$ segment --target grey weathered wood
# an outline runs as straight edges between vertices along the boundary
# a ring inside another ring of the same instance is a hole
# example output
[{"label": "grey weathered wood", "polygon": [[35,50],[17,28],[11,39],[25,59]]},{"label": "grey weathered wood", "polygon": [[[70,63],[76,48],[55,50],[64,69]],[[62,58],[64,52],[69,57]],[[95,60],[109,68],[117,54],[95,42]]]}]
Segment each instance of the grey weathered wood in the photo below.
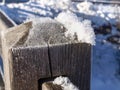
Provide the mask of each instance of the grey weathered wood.
[{"label": "grey weathered wood", "polygon": [[54,77],[62,75],[64,75],[70,78],[70,79],[73,83],[74,84],[82,90],[90,90],[90,61],[91,45],[83,43],[69,43],[71,44],[54,45],[50,45],[49,48],[47,46],[43,47],[37,47],[19,48],[13,47],[10,52],[11,52],[11,57],[12,65],[11,69],[13,76],[11,80],[12,90],[38,90],[38,80],[42,78]]},{"label": "grey weathered wood", "polygon": [[[1,9],[0,12],[0,34],[2,30],[5,30],[16,25],[5,13],[1,12]],[[2,77],[2,79],[0,75],[0,77],[1,78],[0,81],[0,90],[4,90],[4,81],[3,83],[4,79],[3,76]],[[1,34],[0,36],[0,55],[2,58],[2,50],[1,47],[2,49],[1,44]],[[1,59],[0,67],[3,68],[2,65],[3,67],[2,62],[2,61]],[[2,76],[3,74],[3,73],[2,69],[0,73],[1,73]]]},{"label": "grey weathered wood", "polygon": [[43,47],[39,48],[35,47],[36,48],[14,48],[13,47],[12,52],[13,68],[12,66],[13,74],[13,78],[12,82],[13,81],[12,85],[13,89],[11,90],[38,90],[38,81],[40,78],[44,78],[51,77],[49,65],[48,50],[48,48],[47,47]]},{"label": "grey weathered wood", "polygon": [[[41,46],[38,42],[37,46],[33,45],[34,46],[25,46],[24,44],[28,36],[29,31],[32,25],[31,21],[27,23],[23,24],[16,27],[11,28],[5,32],[2,32],[2,46],[3,56],[5,84],[5,90],[38,90],[39,84],[39,80],[47,78],[52,78],[64,75],[70,78],[70,79],[73,83],[75,85],[81,89],[79,90],[90,90],[90,67],[91,45],[84,43],[74,43],[76,42],[70,43],[61,43],[49,44],[48,41],[43,44],[45,45]],[[53,28],[55,29],[56,25],[54,22]],[[39,32],[40,33],[38,28],[37,32]],[[32,39],[35,40],[36,38]],[[51,33],[53,32],[51,31],[50,31]],[[38,36],[42,34],[37,35]],[[60,42],[62,40],[61,38]],[[59,29],[61,26],[60,24],[60,26]],[[44,31],[44,26],[43,29]],[[38,37],[37,40],[39,39]]]},{"label": "grey weathered wood", "polygon": [[[16,25],[17,24],[13,23],[12,19],[11,21],[10,19],[5,13],[1,12],[1,9],[0,12],[0,34],[2,30],[6,31],[5,30]],[[2,52],[1,47],[1,34],[0,37],[0,56],[1,54],[1,50]],[[8,20],[8,18],[9,18],[9,19]]]},{"label": "grey weathered wood", "polygon": [[5,41],[6,45],[6,47],[10,47],[9,48],[17,45],[18,43],[19,45],[23,44],[27,37],[30,29],[31,29],[32,25],[32,22],[27,22],[29,23],[26,23],[19,25],[15,27],[10,28],[5,31],[2,31],[2,32],[4,35],[2,39]]},{"label": "grey weathered wood", "polygon": [[2,56],[4,68],[4,76],[5,86],[5,90],[12,90],[12,84],[11,86],[13,77],[12,67],[13,63],[12,65],[11,50],[11,48],[17,44],[17,42],[23,39],[24,36],[25,38],[25,36],[31,27],[30,28],[31,24],[31,23],[28,22],[28,23],[23,24],[9,29],[5,31],[2,31],[1,38],[2,42],[1,40],[2,44]]},{"label": "grey weathered wood", "polygon": [[42,84],[42,90],[63,90],[61,86],[60,85],[56,85],[51,82],[46,82]]},{"label": "grey weathered wood", "polygon": [[72,82],[80,88],[80,90],[90,90],[90,72],[91,66],[90,68],[91,62],[91,55],[90,57],[91,53],[91,45],[83,43],[76,43],[72,44],[72,43],[70,44],[66,44],[51,46],[49,47],[51,64],[52,71],[52,75],[55,76],[64,75],[69,77]]}]

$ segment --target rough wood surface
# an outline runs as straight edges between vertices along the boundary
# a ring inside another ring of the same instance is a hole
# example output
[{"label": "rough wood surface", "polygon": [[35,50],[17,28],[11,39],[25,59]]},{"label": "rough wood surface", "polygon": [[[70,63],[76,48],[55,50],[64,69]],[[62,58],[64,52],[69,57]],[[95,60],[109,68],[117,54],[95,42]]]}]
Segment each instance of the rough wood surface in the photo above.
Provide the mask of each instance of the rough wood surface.
[{"label": "rough wood surface", "polygon": [[13,76],[14,76],[12,80],[13,84],[12,82],[13,87],[12,90],[37,90],[38,88],[38,80],[42,78],[46,78],[50,77],[52,78],[57,76],[64,75],[70,78],[70,79],[73,83],[74,84],[82,90],[90,90],[90,63],[91,63],[90,59],[91,51],[91,47],[89,44],[81,43],[73,43],[75,44],[69,43],[71,44],[54,45],[50,45],[49,47],[34,47],[26,48],[12,48],[12,62],[13,68],[12,66]]},{"label": "rough wood surface", "polygon": [[41,78],[51,77],[50,73],[49,62],[48,53],[48,49],[47,47],[44,47],[40,48],[24,48],[22,49],[18,48],[14,49],[14,48],[12,49],[13,65],[13,90],[38,90],[38,80]]},{"label": "rough wood surface", "polygon": [[[1,43],[2,41],[2,56],[4,68],[4,76],[5,86],[5,90],[12,90],[12,80],[14,76],[13,75],[12,69],[13,71],[12,64],[13,66],[12,62],[13,64],[11,53],[12,55],[11,50],[11,48],[16,45],[18,41],[22,39],[24,35],[27,35],[25,33],[29,30],[27,29],[31,27],[26,27],[30,25],[26,24],[28,23],[24,24],[23,24],[19,26],[8,29],[8,31],[3,31],[1,35],[1,41],[2,39]],[[21,29],[26,29],[24,31]],[[17,30],[19,32],[17,35]],[[23,27],[23,28],[20,27],[24,26]]]},{"label": "rough wood surface", "polygon": [[[0,12],[0,34],[2,30],[5,31],[9,28],[15,26],[15,25],[12,20],[7,19],[10,18],[6,15],[4,14],[6,13],[1,12],[1,9]],[[1,50],[2,52],[1,47],[1,33],[0,36],[0,56],[1,54]]]},{"label": "rough wood surface", "polygon": [[32,26],[32,22],[27,22],[29,23],[26,23],[19,25],[15,27],[10,28],[6,31],[1,32],[4,34],[4,38],[7,40],[5,40],[6,44],[7,47],[11,47],[15,46],[19,44],[19,45],[24,43],[24,42],[28,35],[29,31]]},{"label": "rough wood surface", "polygon": [[[0,11],[0,34],[2,30],[4,31],[9,28],[15,26],[15,22],[14,24],[13,21],[9,19],[8,18],[7,14],[6,16],[5,13],[1,12],[1,9]],[[3,78],[4,80],[3,76],[0,80],[0,90],[4,90],[4,85]],[[1,39],[1,34],[0,36],[0,55],[2,58],[2,52]],[[0,73],[3,75],[3,72],[2,69]],[[0,63],[1,68],[2,67],[2,63]],[[1,61],[2,61],[2,60],[1,59]],[[1,77],[1,76],[0,75],[0,77]],[[8,75],[8,77],[9,77],[9,76]]]},{"label": "rough wood surface", "polygon": [[[10,72],[12,78],[6,80],[10,80],[10,84],[12,89],[5,89],[8,90],[38,90],[38,80],[42,78],[54,77],[62,75],[64,75],[70,78],[70,79],[73,83],[74,84],[82,90],[90,90],[90,66],[91,62],[90,59],[91,51],[91,47],[89,44],[79,43],[75,43],[73,44],[69,44],[55,45],[42,47],[38,47],[20,48],[12,48],[10,52],[11,52],[11,58],[8,60],[10,61],[9,64],[11,67],[9,68],[10,70],[9,74]],[[11,65],[10,63],[11,61]]]},{"label": "rough wood surface", "polygon": [[49,48],[51,60],[52,75],[55,76],[64,75],[69,77],[72,82],[80,88],[80,90],[90,90],[90,71],[91,67],[90,69],[91,61],[90,62],[91,58],[91,46],[89,44],[81,43],[75,43],[73,44],[66,44],[54,46],[50,46]]}]

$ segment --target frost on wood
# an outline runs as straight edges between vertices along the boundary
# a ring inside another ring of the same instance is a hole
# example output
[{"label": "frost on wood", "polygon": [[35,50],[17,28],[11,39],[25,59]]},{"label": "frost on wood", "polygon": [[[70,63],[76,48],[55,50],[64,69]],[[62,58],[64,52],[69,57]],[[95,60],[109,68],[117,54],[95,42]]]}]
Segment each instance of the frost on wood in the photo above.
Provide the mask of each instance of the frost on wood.
[{"label": "frost on wood", "polygon": [[[85,20],[81,22],[80,23],[77,17],[77,16],[68,14],[68,16],[66,18],[62,17],[58,18],[60,17],[58,16],[57,20],[61,19],[61,23],[49,18],[36,18],[32,19],[32,23],[28,24],[30,23],[23,24],[16,27],[10,28],[12,29],[7,30],[6,34],[6,38],[8,38],[10,39],[5,42],[10,43],[7,45],[14,46],[38,46],[52,44],[70,43],[73,42],[84,42],[89,43],[93,45],[94,45],[94,37],[92,29],[89,21]],[[65,27],[63,25],[64,23]],[[26,27],[29,26],[28,28]],[[15,34],[16,33],[18,34]]]},{"label": "frost on wood", "polygon": [[74,85],[73,84],[69,79],[68,77],[64,77],[60,76],[61,77],[57,77],[53,82],[53,84],[55,84],[60,85],[63,89],[64,90],[80,90]]},{"label": "frost on wood", "polygon": [[24,45],[27,46],[35,46],[48,44],[52,44],[67,43],[71,41],[67,38],[67,36],[66,38],[64,33],[66,30],[63,26],[63,25],[56,21],[49,18],[37,18],[32,20],[33,23],[33,27],[30,31],[27,39]]},{"label": "frost on wood", "polygon": [[67,29],[67,31],[65,33],[66,37],[71,37],[71,39],[75,39],[75,38],[80,42],[86,43],[90,43],[91,45],[95,45],[95,35],[93,29],[91,25],[91,21],[87,20],[83,20],[79,18],[74,14],[70,12],[63,12],[59,14],[56,18],[56,20],[63,24]]}]

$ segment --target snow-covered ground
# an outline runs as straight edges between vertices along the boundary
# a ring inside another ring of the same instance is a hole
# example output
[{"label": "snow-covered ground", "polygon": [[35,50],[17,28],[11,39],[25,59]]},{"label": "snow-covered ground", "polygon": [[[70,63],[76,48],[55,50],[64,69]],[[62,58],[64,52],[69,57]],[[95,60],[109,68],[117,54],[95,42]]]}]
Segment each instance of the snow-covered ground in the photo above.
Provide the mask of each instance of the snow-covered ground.
[{"label": "snow-covered ground", "polygon": [[97,45],[93,46],[92,65],[92,73],[91,86],[91,90],[120,90],[120,54],[119,45],[115,45],[106,41],[108,37],[112,36],[113,35],[120,34],[120,32],[117,30],[116,25],[117,22],[120,18],[120,6],[116,5],[109,5],[97,4],[93,4],[88,2],[78,3],[73,3],[68,0],[31,0],[31,1],[24,3],[17,3],[19,4],[13,3],[4,5],[0,5],[0,9],[2,10],[11,18],[18,24],[22,23],[23,22],[28,19],[38,17],[50,17],[54,19],[55,18],[60,14],[58,13],[69,11],[73,13],[78,16],[80,21],[81,20],[87,19],[91,21],[92,21],[92,26],[95,27],[99,28],[104,25],[110,25],[111,27],[111,32],[104,35],[104,32],[102,35],[101,33],[96,35],[96,44]]},{"label": "snow-covered ground", "polygon": [[92,89],[90,90],[119,90],[120,88],[120,81],[119,76],[120,76],[119,74],[118,63],[116,59],[117,55],[117,53],[120,53],[120,52],[118,52],[119,50],[115,48],[112,44],[108,43],[103,43],[104,38],[105,40],[104,36],[100,35],[98,36],[97,37],[96,42],[96,46],[93,47],[93,57],[92,61],[93,59],[92,68],[92,80],[91,87]]}]

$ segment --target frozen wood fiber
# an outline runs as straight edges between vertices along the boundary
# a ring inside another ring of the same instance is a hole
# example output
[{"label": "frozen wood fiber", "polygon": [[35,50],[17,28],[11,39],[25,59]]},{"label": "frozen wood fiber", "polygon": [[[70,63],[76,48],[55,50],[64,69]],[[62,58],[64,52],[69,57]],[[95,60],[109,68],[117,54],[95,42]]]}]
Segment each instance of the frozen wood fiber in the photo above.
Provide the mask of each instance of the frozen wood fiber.
[{"label": "frozen wood fiber", "polygon": [[[3,32],[2,37],[2,47],[4,60],[3,61],[4,65],[5,83],[5,90],[41,90],[41,88],[39,88],[39,82],[41,79],[58,77],[59,76],[63,75],[69,77],[72,82],[81,90],[90,90],[90,80],[91,56],[91,45],[84,43],[71,43],[53,44],[49,44],[47,43],[41,46],[42,45],[36,46],[28,46],[24,47],[18,46],[16,45],[23,45],[27,37],[29,30],[31,27],[31,22],[29,22],[13,28],[7,32]],[[54,89],[51,85],[47,85],[53,88],[52,89],[46,88],[49,90],[54,90]]]}]

